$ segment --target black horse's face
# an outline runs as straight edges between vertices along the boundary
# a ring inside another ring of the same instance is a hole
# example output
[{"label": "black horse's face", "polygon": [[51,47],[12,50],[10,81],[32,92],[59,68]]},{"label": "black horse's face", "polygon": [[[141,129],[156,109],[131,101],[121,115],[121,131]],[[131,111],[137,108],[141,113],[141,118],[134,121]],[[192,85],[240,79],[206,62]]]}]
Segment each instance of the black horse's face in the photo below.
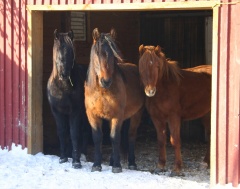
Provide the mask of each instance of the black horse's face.
[{"label": "black horse's face", "polygon": [[93,30],[93,37],[94,43],[92,47],[93,56],[95,72],[98,78],[99,85],[104,88],[108,88],[110,87],[112,83],[112,79],[114,71],[114,64],[116,63],[117,59],[115,56],[114,52],[116,47],[114,43],[115,33],[114,29],[113,31],[112,29],[110,33],[99,33],[97,29]]},{"label": "black horse's face", "polygon": [[74,62],[75,56],[74,58],[74,54],[73,41],[72,43],[73,37],[73,32],[71,31],[67,33],[58,33],[58,31],[56,29],[54,33],[54,38],[53,55],[54,61],[56,65],[57,72],[60,80],[64,79],[68,79],[70,76],[71,72]]}]

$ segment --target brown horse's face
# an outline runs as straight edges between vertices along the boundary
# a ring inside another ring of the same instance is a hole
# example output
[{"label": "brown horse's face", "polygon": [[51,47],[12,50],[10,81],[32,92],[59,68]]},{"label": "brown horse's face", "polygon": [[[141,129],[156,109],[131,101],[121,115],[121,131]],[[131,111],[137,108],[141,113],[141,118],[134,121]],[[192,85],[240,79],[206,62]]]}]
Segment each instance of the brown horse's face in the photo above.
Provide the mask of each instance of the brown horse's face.
[{"label": "brown horse's face", "polygon": [[99,33],[97,29],[93,30],[93,38],[94,42],[92,48],[91,55],[91,59],[93,60],[95,72],[97,76],[98,80],[100,86],[104,88],[109,88],[111,85],[113,80],[114,66],[117,60],[116,56],[115,54],[117,50],[114,41],[115,35],[115,31],[113,30],[112,29],[110,33]]},{"label": "brown horse's face", "polygon": [[144,86],[145,92],[145,94],[149,97],[151,97],[155,95],[156,91],[156,87],[158,78],[159,64],[159,57],[157,56],[159,51],[160,51],[160,47],[158,45],[157,47],[151,46],[145,46],[141,45],[139,48],[140,57],[139,62],[139,70],[142,82]]},{"label": "brown horse's face", "polygon": [[67,33],[58,33],[58,31],[56,29],[54,32],[54,38],[53,55],[54,63],[60,80],[65,79],[69,79],[74,62],[75,57],[74,56],[74,52],[72,40],[73,40],[73,32],[71,31]]}]

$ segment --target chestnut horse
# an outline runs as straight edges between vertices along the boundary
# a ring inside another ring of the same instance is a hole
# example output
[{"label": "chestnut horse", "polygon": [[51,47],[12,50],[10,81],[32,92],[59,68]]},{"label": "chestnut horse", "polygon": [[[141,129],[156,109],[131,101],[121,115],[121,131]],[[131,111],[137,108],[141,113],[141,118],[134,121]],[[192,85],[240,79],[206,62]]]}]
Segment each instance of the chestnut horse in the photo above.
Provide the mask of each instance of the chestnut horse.
[{"label": "chestnut horse", "polygon": [[60,158],[59,163],[63,163],[68,161],[69,156],[67,152],[69,147],[67,139],[68,139],[69,131],[70,129],[70,135],[72,146],[70,145],[72,152],[72,164],[73,168],[81,168],[80,155],[80,151],[86,155],[86,151],[88,138],[88,123],[84,103],[84,84],[86,76],[87,69],[82,66],[75,64],[75,55],[73,43],[73,32],[71,31],[64,33],[59,33],[56,29],[54,32],[53,59],[53,67],[52,72],[48,81],[47,87],[47,91],[48,99],[52,112],[56,122],[57,128],[57,133],[59,138],[60,144]]},{"label": "chestnut horse", "polygon": [[93,39],[93,43],[91,48],[89,69],[86,82],[85,83],[85,101],[86,111],[92,130],[92,134],[95,148],[94,155],[94,163],[92,167],[92,171],[101,171],[102,153],[101,155],[102,131],[102,120],[105,119],[109,121],[110,129],[110,136],[112,144],[112,152],[110,162],[111,167],[112,165],[112,173],[118,173],[123,171],[120,163],[120,147],[121,129],[123,121],[130,118],[130,126],[128,138],[129,142],[128,163],[130,169],[136,169],[134,150],[134,145],[138,127],[140,123],[145,96],[143,91],[137,66],[130,63],[118,63],[123,61],[121,57],[120,51],[115,42],[116,33],[113,28],[109,33],[100,33],[96,27],[92,32]]},{"label": "chestnut horse", "polygon": [[[211,98],[211,65],[203,65],[187,69],[180,69],[175,61],[171,61],[165,57],[165,55],[161,50],[161,46],[146,46],[140,45],[139,50],[140,55],[139,64],[139,70],[142,82],[144,86],[145,93],[148,97],[146,99],[146,107],[154,124],[157,134],[159,150],[159,158],[156,172],[160,172],[165,171],[166,157],[166,125],[167,123],[170,131],[170,141],[175,151],[175,164],[171,175],[180,175],[181,173],[182,162],[181,153],[180,128],[182,120],[194,120],[192,119],[202,118],[202,122],[205,128],[206,134],[209,141],[210,131],[210,120]],[[209,164],[210,149],[208,149],[204,161]]]}]

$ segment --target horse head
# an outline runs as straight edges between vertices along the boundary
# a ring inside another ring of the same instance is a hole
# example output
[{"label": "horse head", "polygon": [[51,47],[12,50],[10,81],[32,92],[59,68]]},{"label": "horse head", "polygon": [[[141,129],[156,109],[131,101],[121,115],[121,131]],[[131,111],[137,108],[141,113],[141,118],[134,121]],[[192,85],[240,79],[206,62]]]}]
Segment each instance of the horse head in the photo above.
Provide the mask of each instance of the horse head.
[{"label": "horse head", "polygon": [[56,28],[56,30],[54,32],[54,37],[53,54],[54,68],[60,80],[70,79],[70,77],[71,71],[74,65],[75,57],[73,43],[73,31],[70,31],[66,33],[59,33]]},{"label": "horse head", "polygon": [[142,81],[144,86],[145,92],[146,95],[150,97],[154,96],[156,92],[156,87],[158,79],[159,69],[159,63],[160,59],[159,55],[161,51],[161,47],[159,46],[153,47],[155,46],[146,46],[140,45],[139,50],[140,57],[139,62],[139,70],[141,78]]},{"label": "horse head", "polygon": [[122,60],[120,56],[120,52],[118,48],[115,43],[116,33],[115,29],[111,29],[110,33],[100,33],[96,27],[93,31],[92,35],[93,39],[93,43],[91,51],[91,57],[90,66],[93,67],[94,71],[97,76],[98,80],[100,86],[104,88],[108,88],[111,86],[113,79],[113,75],[115,67],[114,68],[115,64],[119,61],[122,62]]}]

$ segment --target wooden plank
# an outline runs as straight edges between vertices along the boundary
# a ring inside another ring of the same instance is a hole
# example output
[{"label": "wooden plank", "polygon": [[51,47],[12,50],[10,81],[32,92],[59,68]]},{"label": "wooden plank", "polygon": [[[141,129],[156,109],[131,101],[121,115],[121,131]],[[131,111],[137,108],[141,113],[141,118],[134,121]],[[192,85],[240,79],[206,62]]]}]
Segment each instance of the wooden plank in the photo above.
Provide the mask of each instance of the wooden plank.
[{"label": "wooden plank", "polygon": [[19,35],[20,37],[19,29],[20,25],[19,20],[19,6],[20,4],[16,2],[16,3],[13,4],[13,10],[12,12],[14,29],[13,32],[13,48],[12,46],[13,53],[13,76],[12,80],[13,84],[12,83],[13,91],[13,95],[12,99],[13,107],[13,141],[15,144],[19,144],[19,98],[19,81],[20,61],[19,57],[20,53],[20,40]]},{"label": "wooden plank", "polygon": [[211,9],[216,6],[218,2],[216,1],[206,1],[200,2],[202,1],[187,2],[189,1],[181,2],[164,2],[144,3],[122,3],[118,2],[116,7],[116,2],[117,1],[113,0],[113,3],[109,4],[83,4],[69,5],[65,4],[57,5],[31,5],[31,3],[27,6],[29,10],[35,10],[42,11],[46,10],[50,11],[57,10],[55,11],[66,10],[79,10],[91,11],[94,10],[111,10],[109,11],[118,10],[144,10],[149,9],[153,11],[156,10],[166,9],[171,10],[189,9],[194,10],[207,9]]},{"label": "wooden plank", "polygon": [[0,31],[2,31],[2,33],[0,36],[0,145],[2,149],[4,148],[6,144],[5,141],[5,99],[5,92],[4,88],[5,88],[4,82],[5,74],[5,66],[4,62],[5,46],[5,25],[4,21],[5,15],[5,10],[4,1],[0,1],[0,7],[2,7],[2,9],[0,9]]},{"label": "wooden plank", "polygon": [[231,28],[229,31],[230,40],[229,61],[229,99],[229,126],[228,149],[228,156],[227,173],[227,182],[232,183],[234,187],[237,187],[239,183],[240,172],[239,171],[239,162],[240,158],[239,153],[239,144],[240,146],[239,140],[240,134],[239,136],[240,131],[239,124],[239,109],[240,99],[239,101],[240,95],[239,91],[240,89],[240,82],[239,84],[240,78],[239,74],[240,72],[240,64],[237,63],[237,57],[239,53],[240,45],[238,38],[239,33],[240,29],[240,23],[239,19],[237,15],[240,9],[235,6],[237,5],[233,5],[229,7],[230,9],[229,21],[231,24]]},{"label": "wooden plank", "polygon": [[11,149],[12,141],[12,105],[13,107],[12,100],[12,74],[13,64],[12,59],[13,61],[12,52],[12,48],[13,44],[12,37],[12,29],[10,28],[13,28],[12,15],[12,6],[11,1],[7,1],[6,4],[6,16],[4,21],[6,25],[5,30],[6,28],[6,34],[5,53],[5,72],[6,70],[5,79],[5,100],[6,124],[6,144],[9,149]]},{"label": "wooden plank", "polygon": [[240,184],[240,128],[239,130],[240,126],[240,74],[239,76],[240,70],[240,39],[239,35],[240,27],[240,20],[237,16],[240,9],[240,4],[236,4],[234,7],[233,13],[236,13],[234,14],[233,15],[233,20],[237,21],[234,29],[234,39],[233,43],[235,54],[235,59],[237,70],[236,68],[235,73],[238,77],[238,78],[235,82],[237,83],[238,81],[238,89],[236,89],[236,93],[238,93],[237,101],[236,102],[235,106],[236,110],[235,111],[236,113],[234,118],[236,126],[237,124],[238,126],[238,160],[237,158],[238,164],[238,182],[234,181],[234,185],[236,188],[237,183]]},{"label": "wooden plank", "polygon": [[218,113],[217,109],[218,107],[218,76],[219,78],[218,71],[218,66],[219,68],[218,61],[218,47],[219,17],[219,7],[217,6],[213,8],[213,21],[212,42],[212,89],[211,110],[211,146],[210,167],[210,181],[211,187],[215,186],[217,182],[217,150],[217,122],[218,124],[217,119]]},{"label": "wooden plank", "polygon": [[28,37],[28,91],[28,146],[28,153],[35,154],[43,151],[43,138],[42,117],[42,59],[43,59],[42,55],[43,49],[42,51],[43,45],[43,13],[39,11],[28,11],[28,22],[29,26]]},{"label": "wooden plank", "polygon": [[60,0],[52,0],[52,5],[58,5]]},{"label": "wooden plank", "polygon": [[27,105],[26,101],[27,97],[27,86],[26,88],[27,81],[26,76],[27,78],[27,58],[26,54],[27,44],[27,32],[26,27],[27,29],[26,9],[26,1],[21,1],[20,7],[19,22],[19,26],[20,34],[19,38],[20,42],[20,53],[19,55],[20,65],[19,88],[20,103],[19,101],[20,107],[19,117],[20,121],[20,132],[19,130],[20,143],[24,149],[27,145],[26,142],[27,124],[26,119],[27,113],[26,115],[27,109]]},{"label": "wooden plank", "polygon": [[217,168],[216,172],[217,176],[217,183],[221,184],[225,184],[227,182],[226,178],[227,168],[227,141],[228,131],[229,125],[227,121],[229,117],[227,110],[228,102],[229,104],[228,98],[229,100],[228,89],[229,83],[228,78],[229,76],[227,72],[228,68],[229,43],[228,38],[229,27],[228,22],[229,10],[228,5],[223,5],[220,9],[220,16],[219,39],[220,41],[219,46],[219,50],[218,54],[220,55],[219,59],[218,70],[218,90],[217,99],[218,103],[217,108],[218,112],[217,113]]}]

